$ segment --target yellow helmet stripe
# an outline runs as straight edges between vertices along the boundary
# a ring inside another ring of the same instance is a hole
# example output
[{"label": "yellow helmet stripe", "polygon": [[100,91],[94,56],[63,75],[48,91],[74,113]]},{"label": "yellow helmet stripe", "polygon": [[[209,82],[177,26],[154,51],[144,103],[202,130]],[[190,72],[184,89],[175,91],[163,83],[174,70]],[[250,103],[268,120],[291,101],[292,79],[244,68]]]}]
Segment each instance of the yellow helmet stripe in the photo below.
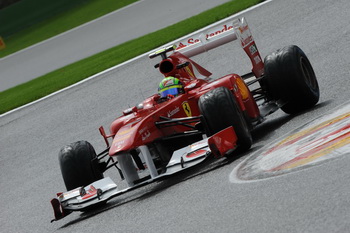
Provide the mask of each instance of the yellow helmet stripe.
[{"label": "yellow helmet stripe", "polygon": [[161,90],[159,91],[161,92],[174,88],[182,88],[182,85],[174,85],[164,88]]}]

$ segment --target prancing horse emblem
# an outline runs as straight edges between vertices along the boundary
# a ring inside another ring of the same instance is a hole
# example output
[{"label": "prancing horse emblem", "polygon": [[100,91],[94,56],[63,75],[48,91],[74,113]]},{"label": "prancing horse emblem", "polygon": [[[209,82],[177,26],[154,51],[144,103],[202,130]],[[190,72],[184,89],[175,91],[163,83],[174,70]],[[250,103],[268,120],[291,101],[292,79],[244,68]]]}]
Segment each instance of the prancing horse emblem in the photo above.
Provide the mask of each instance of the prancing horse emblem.
[{"label": "prancing horse emblem", "polygon": [[184,111],[188,117],[191,117],[192,115],[191,109],[189,103],[186,101],[182,103],[182,108],[183,106]]}]

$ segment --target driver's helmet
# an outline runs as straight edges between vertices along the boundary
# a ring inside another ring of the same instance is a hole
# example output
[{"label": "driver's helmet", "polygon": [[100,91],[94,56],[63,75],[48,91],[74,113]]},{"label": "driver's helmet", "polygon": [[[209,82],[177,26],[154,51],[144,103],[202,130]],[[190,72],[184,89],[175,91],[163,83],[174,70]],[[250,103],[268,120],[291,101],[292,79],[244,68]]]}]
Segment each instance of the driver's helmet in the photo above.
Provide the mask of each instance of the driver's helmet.
[{"label": "driver's helmet", "polygon": [[170,76],[171,77],[167,77],[162,80],[159,85],[158,91],[161,98],[165,98],[169,96],[173,96],[175,97],[180,94],[184,93],[183,85],[182,84],[179,79],[175,78]]}]

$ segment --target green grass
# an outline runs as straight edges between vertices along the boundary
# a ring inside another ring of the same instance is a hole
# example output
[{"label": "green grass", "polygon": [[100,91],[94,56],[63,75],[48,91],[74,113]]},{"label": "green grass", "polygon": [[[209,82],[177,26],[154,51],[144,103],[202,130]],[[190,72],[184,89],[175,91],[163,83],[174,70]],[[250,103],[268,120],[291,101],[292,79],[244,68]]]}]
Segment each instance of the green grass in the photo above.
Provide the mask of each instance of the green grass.
[{"label": "green grass", "polygon": [[0,10],[0,22],[7,22],[0,24],[0,35],[5,38],[7,38],[11,35],[32,25],[34,25],[40,22],[53,17],[60,13],[65,12],[71,8],[78,7],[87,2],[86,0],[58,0],[54,1],[40,0],[21,0],[21,1]]},{"label": "green grass", "polygon": [[[138,0],[77,0],[73,1],[69,0],[59,0],[55,1],[39,0],[23,0],[18,3],[8,8],[6,8],[0,11],[0,22],[11,22],[9,23],[0,25],[0,34],[4,39],[6,45],[6,49],[0,51],[0,58],[47,39],[97,18],[137,1]],[[47,18],[47,15],[54,15],[51,17]],[[44,5],[41,8],[38,4]],[[25,15],[22,17],[19,15]]]},{"label": "green grass", "polygon": [[114,66],[153,49],[212,23],[227,17],[237,12],[247,8],[262,1],[260,0],[240,0],[238,1],[231,1],[168,27],[122,44],[110,49],[67,66],[40,77],[36,79],[2,92],[0,92],[0,114],[38,99],[63,88],[82,80],[92,75],[102,71],[110,67]]}]

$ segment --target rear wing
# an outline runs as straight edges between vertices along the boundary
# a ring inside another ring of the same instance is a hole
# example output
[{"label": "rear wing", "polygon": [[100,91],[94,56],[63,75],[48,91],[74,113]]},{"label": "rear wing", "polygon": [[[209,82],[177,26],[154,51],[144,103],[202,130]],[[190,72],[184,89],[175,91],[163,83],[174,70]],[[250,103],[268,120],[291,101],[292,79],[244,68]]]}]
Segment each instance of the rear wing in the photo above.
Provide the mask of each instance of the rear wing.
[{"label": "rear wing", "polygon": [[246,20],[243,16],[242,18],[236,19],[230,22],[222,23],[210,28],[181,39],[177,42],[174,43],[176,47],[175,50],[183,54],[188,57],[191,57],[207,51],[232,41],[239,39],[242,47],[250,59],[252,64],[252,72],[257,78],[263,75],[264,71],[264,65]]}]

